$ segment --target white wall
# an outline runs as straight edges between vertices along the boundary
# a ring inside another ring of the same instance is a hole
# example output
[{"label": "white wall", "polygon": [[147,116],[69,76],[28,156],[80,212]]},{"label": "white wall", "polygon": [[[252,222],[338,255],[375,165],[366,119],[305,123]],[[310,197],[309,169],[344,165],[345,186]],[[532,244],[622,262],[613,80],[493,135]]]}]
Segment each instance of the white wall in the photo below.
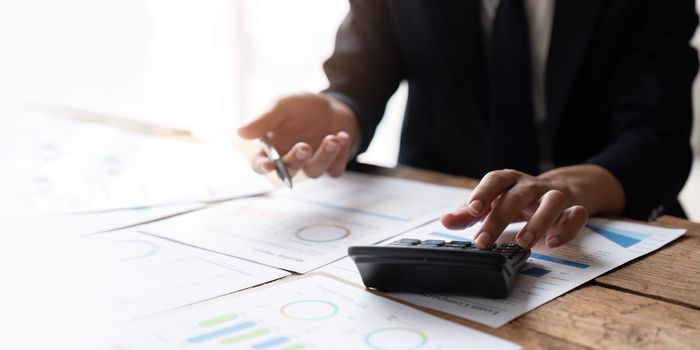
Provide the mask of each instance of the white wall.
[{"label": "white wall", "polygon": [[275,98],[291,91],[317,91],[327,84],[320,65],[331,52],[336,29],[348,7],[346,0],[206,0],[24,0],[0,2],[0,100],[40,102],[76,107],[102,113],[190,129],[205,137],[232,137],[241,121],[255,116]]},{"label": "white wall", "polygon": [[[700,79],[696,78],[693,88],[694,124],[691,139],[695,156],[691,172],[685,186],[679,196],[680,200],[686,211],[690,219],[700,223]],[[700,51],[700,31],[696,31],[695,35],[691,42],[694,47]],[[696,1],[696,6],[700,6],[700,1]]]}]

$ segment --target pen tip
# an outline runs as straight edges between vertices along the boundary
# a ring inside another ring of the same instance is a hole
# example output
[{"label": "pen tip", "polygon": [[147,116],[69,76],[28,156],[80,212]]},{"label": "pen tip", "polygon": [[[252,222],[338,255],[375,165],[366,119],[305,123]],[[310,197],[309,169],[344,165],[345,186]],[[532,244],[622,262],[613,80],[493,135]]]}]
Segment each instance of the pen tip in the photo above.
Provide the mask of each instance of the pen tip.
[{"label": "pen tip", "polygon": [[287,186],[287,187],[291,189],[292,187],[292,183],[291,179],[286,178],[285,177],[284,182]]}]

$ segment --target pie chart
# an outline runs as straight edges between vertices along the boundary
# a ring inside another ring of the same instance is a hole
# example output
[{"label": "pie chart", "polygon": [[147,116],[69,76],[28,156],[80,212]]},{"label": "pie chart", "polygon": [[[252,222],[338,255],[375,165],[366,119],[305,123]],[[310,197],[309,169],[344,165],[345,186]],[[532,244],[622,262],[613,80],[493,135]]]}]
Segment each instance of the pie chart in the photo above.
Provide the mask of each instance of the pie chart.
[{"label": "pie chart", "polygon": [[351,232],[350,229],[344,226],[335,224],[315,224],[302,227],[295,232],[295,236],[302,241],[322,243],[323,242],[331,242],[343,239],[349,236]]}]

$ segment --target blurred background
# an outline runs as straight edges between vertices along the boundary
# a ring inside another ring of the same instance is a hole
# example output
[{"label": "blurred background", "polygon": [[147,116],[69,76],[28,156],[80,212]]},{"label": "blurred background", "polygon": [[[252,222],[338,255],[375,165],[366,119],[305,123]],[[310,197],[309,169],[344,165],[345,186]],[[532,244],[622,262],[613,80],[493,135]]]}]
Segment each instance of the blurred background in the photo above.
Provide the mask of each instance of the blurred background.
[{"label": "blurred background", "polygon": [[[116,1],[94,0],[35,0],[9,1],[0,2],[0,102],[11,104],[41,104],[70,107],[92,113],[131,119],[191,131],[196,138],[235,141],[237,126],[261,113],[279,97],[289,93],[322,90],[327,82],[321,68],[322,62],[331,54],[336,29],[349,8],[346,0],[124,0]],[[395,166],[398,152],[398,139],[407,89],[403,84],[389,103],[387,114],[369,151],[361,156],[363,161],[386,166]],[[700,115],[696,108],[693,141],[696,157],[691,177],[680,198],[694,221],[700,220]],[[696,81],[695,99],[700,101],[700,90]],[[0,122],[13,116],[0,114]],[[697,36],[692,40],[697,48],[699,40]]]}]

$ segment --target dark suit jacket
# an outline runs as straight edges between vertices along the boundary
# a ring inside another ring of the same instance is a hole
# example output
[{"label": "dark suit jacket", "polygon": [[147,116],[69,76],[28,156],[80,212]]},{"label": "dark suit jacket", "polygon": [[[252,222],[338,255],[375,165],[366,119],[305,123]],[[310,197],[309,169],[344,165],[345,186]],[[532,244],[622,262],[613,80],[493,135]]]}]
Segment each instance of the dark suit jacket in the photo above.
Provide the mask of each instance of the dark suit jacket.
[{"label": "dark suit jacket", "polygon": [[[591,163],[607,168],[622,184],[626,198],[625,216],[645,220],[661,212],[684,216],[676,198],[687,178],[692,160],[689,142],[692,120],[690,90],[697,68],[697,54],[688,44],[698,22],[692,0],[558,0],[556,4],[546,75],[547,124],[552,146],[551,157],[556,166]],[[361,149],[366,149],[384,112],[385,104],[402,80],[408,81],[409,91],[401,139],[399,163],[477,178],[490,171],[488,153],[484,151],[488,135],[485,55],[478,0],[351,0],[351,9],[338,31],[335,51],[323,66],[331,84],[325,93],[347,104],[357,115],[362,131]]]}]

